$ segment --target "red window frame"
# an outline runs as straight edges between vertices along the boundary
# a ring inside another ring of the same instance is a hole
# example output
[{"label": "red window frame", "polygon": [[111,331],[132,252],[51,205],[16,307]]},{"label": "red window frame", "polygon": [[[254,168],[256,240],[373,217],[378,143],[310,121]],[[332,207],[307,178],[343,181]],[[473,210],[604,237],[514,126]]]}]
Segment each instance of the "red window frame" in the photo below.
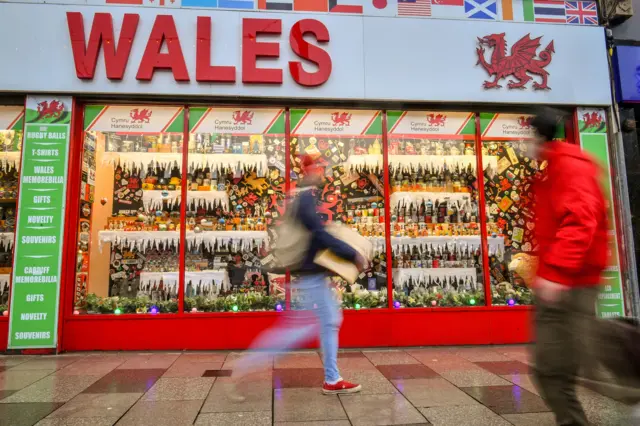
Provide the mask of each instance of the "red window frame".
[{"label": "red window frame", "polygon": [[[83,151],[84,131],[84,108],[87,104],[77,104],[70,153],[69,179],[71,183],[67,196],[67,224],[72,230],[78,220],[78,213],[80,184],[79,173]],[[475,144],[476,152],[479,205],[480,234],[483,257],[483,265],[485,300],[484,307],[493,308],[491,301],[490,274],[488,264],[487,218],[485,206],[486,202],[484,189],[485,185],[483,170],[481,125],[479,112],[475,112]],[[388,170],[388,142],[387,109],[381,109],[382,117],[383,164],[385,212],[387,219],[391,217],[389,202],[390,194]],[[178,312],[174,314],[157,314],[153,316],[184,316],[184,296],[185,244],[180,244],[179,265]],[[291,168],[290,159],[290,108],[285,106],[285,175],[285,190],[289,191],[291,184],[290,172]],[[190,132],[189,120],[190,104],[178,105],[174,103],[163,103],[157,105],[182,106],[184,113],[183,144],[188,141]],[[71,259],[75,259],[75,252],[68,247],[77,245],[77,234],[76,237],[67,239],[65,251],[66,255],[65,265],[73,270]],[[387,264],[392,265],[390,221],[385,220],[385,239]],[[393,309],[393,269],[388,268],[387,278],[388,304],[387,309]],[[186,235],[186,203],[181,203],[180,229],[180,237],[183,242]],[[290,273],[286,273],[285,296],[286,310],[291,308]],[[186,181],[188,165],[188,154],[183,145],[182,168],[182,179]],[[73,314],[73,300],[69,301],[67,296],[65,300],[64,313],[65,319]],[[567,138],[570,142],[575,143],[573,127],[567,125]],[[64,278],[63,282],[75,284],[75,276]],[[186,199],[188,187],[182,186],[182,199]],[[411,308],[411,310],[420,309],[457,309],[455,308],[434,307],[436,308]],[[196,314],[219,316],[220,312]],[[510,309],[526,308],[526,306],[515,306]],[[481,305],[468,309],[482,309]],[[100,316],[112,316],[115,314],[103,314]],[[135,318],[140,316],[131,313]],[[122,314],[118,317],[128,317]],[[568,124],[574,120],[568,120]]]},{"label": "red window frame", "polygon": [[[128,332],[120,331],[131,336],[163,328],[178,333],[186,327],[201,327],[215,323],[224,330],[246,330],[240,335],[232,337],[232,331],[225,332],[225,342],[213,344],[213,348],[244,348],[257,332],[273,323],[280,314],[276,312],[219,312],[190,314],[184,312],[184,243],[180,246],[179,311],[174,314],[140,315],[132,314],[73,315],[73,297],[75,282],[75,259],[77,239],[76,227],[79,213],[80,176],[84,135],[84,107],[92,103],[77,102],[75,108],[71,144],[69,152],[69,180],[66,218],[67,228],[72,230],[74,237],[68,237],[64,243],[62,278],[59,350],[106,349],[185,349],[179,341],[198,342],[189,331],[182,339],[175,337],[163,342],[144,339],[140,342],[123,343],[117,337],[107,337],[104,345],[96,343],[95,338],[83,343],[83,337],[75,334],[88,330],[109,335],[126,323]],[[532,306],[492,306],[491,302],[486,229],[486,214],[484,206],[484,177],[482,171],[482,140],[480,136],[479,110],[475,108],[477,171],[480,211],[481,241],[483,252],[483,271],[485,275],[485,305],[453,308],[435,307],[393,309],[392,269],[388,267],[388,306],[375,309],[346,310],[342,334],[347,346],[401,346],[427,344],[511,343],[530,341],[531,336],[527,328],[532,310]],[[419,318],[428,318],[446,321],[454,328],[469,329],[469,333],[451,335],[433,331],[427,336],[416,337],[402,330],[403,325],[409,324]],[[387,108],[382,108],[383,169],[385,189],[385,216],[390,219],[389,197]],[[286,191],[290,189],[290,107],[285,107],[285,155]],[[192,105],[166,102],[160,103],[148,102],[154,105],[184,106],[183,144],[189,137],[189,109]],[[388,266],[392,264],[390,221],[385,220],[385,240]],[[185,217],[186,203],[181,204],[181,239],[186,235]],[[290,308],[291,292],[288,273],[285,287],[286,309]],[[568,121],[572,124],[566,127],[568,142],[576,143],[572,120]],[[372,320],[380,330],[363,333],[362,328],[371,325]],[[183,180],[186,176],[188,155],[183,155]],[[198,344],[188,344],[189,349],[212,348]],[[502,331],[494,332],[499,323]],[[186,197],[186,185],[181,196]],[[481,330],[474,336],[473,329]],[[245,331],[254,326],[250,332]]]}]

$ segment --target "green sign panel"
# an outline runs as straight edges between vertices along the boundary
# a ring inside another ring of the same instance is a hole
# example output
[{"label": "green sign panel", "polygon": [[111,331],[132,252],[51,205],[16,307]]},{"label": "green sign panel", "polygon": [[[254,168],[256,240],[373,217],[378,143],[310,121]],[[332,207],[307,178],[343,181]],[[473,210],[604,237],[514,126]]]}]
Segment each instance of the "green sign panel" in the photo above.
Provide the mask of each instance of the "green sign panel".
[{"label": "green sign panel", "polygon": [[28,97],[26,106],[19,203],[18,208],[13,275],[13,289],[11,294],[9,334],[8,348],[13,349],[40,348],[55,348],[57,341],[57,334],[60,275],[63,240],[68,148],[72,99],[68,97]]},{"label": "green sign panel", "polygon": [[603,275],[602,288],[597,301],[597,313],[601,318],[624,317],[624,301],[622,287],[622,280],[619,257],[617,247],[617,238],[613,199],[611,171],[605,113],[603,109],[596,109],[578,108],[578,123],[581,147],[599,161],[604,171],[601,183],[607,206],[610,239],[608,244],[609,264]]}]

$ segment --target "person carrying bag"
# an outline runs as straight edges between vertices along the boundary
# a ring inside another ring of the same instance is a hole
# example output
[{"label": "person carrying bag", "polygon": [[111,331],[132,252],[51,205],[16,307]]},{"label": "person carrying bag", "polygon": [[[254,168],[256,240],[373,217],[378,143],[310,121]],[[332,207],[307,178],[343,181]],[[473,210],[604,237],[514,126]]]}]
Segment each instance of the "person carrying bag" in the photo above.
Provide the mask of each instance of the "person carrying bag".
[{"label": "person carrying bag", "polygon": [[[261,365],[266,364],[273,352],[285,352],[300,346],[315,337],[320,337],[325,379],[321,390],[325,394],[342,394],[359,392],[362,386],[346,381],[340,376],[337,365],[338,335],[342,320],[342,313],[326,278],[341,271],[347,275],[365,270],[368,264],[366,246],[362,247],[362,241],[342,229],[324,226],[317,213],[314,191],[324,183],[324,167],[317,163],[313,157],[306,155],[301,159],[301,166],[304,176],[296,193],[296,197],[290,205],[282,223],[277,230],[278,238],[272,250],[280,268],[288,268],[292,275],[298,277],[293,283],[302,302],[303,310],[287,312],[276,325],[259,335],[250,347],[254,351],[240,360],[236,365],[232,375],[235,384],[234,399],[243,401],[243,387],[248,384],[247,375]],[[340,237],[357,240],[356,248],[332,234],[331,230]],[[326,267],[334,268],[340,271],[332,271]]]}]

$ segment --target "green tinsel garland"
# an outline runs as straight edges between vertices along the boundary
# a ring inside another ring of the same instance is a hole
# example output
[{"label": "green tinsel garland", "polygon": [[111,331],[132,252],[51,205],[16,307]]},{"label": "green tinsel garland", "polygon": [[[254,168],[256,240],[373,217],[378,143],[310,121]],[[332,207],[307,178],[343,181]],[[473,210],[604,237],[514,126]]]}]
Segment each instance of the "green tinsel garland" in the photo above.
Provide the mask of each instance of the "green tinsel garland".
[{"label": "green tinsel garland", "polygon": [[[184,305],[185,312],[191,312],[194,307],[200,312],[231,312],[264,311],[274,310],[278,302],[284,307],[284,301],[274,296],[265,296],[259,293],[250,292],[241,294],[209,299],[203,297],[185,298]],[[92,313],[113,314],[118,308],[121,314],[146,313],[154,306],[158,308],[159,313],[178,313],[178,299],[154,302],[147,297],[128,298],[120,297],[101,297],[94,294],[90,294],[86,296],[85,305],[87,312]]]}]

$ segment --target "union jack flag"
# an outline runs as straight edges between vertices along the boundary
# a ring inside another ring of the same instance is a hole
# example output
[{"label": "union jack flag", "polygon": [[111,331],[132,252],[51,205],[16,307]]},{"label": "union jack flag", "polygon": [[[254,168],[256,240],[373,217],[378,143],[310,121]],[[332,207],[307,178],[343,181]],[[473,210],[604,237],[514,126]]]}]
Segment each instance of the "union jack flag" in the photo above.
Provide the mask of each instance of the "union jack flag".
[{"label": "union jack flag", "polygon": [[565,3],[566,22],[571,24],[586,25],[598,25],[598,16],[596,2],[594,1],[578,1],[572,2],[570,1]]}]

